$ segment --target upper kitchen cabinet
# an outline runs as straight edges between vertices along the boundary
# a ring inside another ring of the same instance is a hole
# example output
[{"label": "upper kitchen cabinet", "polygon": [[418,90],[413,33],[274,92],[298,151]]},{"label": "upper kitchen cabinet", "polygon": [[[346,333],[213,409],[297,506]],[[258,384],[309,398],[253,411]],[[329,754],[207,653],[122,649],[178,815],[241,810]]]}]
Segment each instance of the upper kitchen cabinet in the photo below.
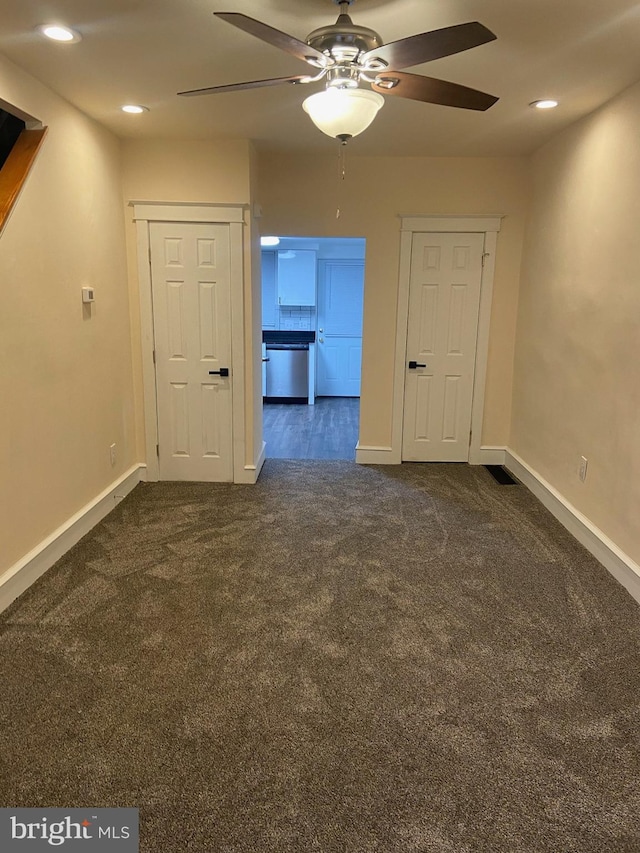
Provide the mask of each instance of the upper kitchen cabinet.
[{"label": "upper kitchen cabinet", "polygon": [[261,254],[262,276],[262,329],[273,330],[278,329],[277,306],[277,265],[276,252],[272,251],[263,251]]},{"label": "upper kitchen cabinet", "polygon": [[277,287],[278,305],[283,306],[316,306],[316,252],[312,250],[288,250],[278,252],[277,259]]}]

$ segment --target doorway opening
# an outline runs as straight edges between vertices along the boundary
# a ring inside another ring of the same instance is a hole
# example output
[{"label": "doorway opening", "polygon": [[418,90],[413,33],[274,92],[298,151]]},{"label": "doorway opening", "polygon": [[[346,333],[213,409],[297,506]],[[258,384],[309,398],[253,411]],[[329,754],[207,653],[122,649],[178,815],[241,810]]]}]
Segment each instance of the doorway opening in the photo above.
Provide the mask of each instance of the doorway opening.
[{"label": "doorway opening", "polygon": [[262,237],[262,351],[263,431],[267,458],[318,459],[354,459],[359,429],[360,390],[365,253],[365,238],[278,237]]}]

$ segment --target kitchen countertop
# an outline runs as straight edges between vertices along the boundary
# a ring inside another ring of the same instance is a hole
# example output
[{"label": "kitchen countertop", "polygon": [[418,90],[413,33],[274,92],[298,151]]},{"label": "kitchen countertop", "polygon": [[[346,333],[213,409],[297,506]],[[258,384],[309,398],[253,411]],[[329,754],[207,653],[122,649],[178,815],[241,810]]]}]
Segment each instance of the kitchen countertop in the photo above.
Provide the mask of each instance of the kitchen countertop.
[{"label": "kitchen countertop", "polygon": [[272,343],[315,343],[315,331],[291,330],[281,330],[277,331],[271,330],[263,330],[262,335],[262,341],[267,344]]}]

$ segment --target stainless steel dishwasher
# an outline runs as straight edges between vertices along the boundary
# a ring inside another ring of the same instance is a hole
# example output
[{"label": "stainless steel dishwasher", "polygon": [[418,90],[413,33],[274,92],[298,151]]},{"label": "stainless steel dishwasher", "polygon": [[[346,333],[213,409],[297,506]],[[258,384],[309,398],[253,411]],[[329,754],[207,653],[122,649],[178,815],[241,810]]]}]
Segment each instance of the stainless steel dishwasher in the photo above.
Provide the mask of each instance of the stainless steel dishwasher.
[{"label": "stainless steel dishwasher", "polygon": [[308,398],[308,365],[309,343],[266,343],[266,400],[280,399],[290,401],[297,400],[306,402]]}]

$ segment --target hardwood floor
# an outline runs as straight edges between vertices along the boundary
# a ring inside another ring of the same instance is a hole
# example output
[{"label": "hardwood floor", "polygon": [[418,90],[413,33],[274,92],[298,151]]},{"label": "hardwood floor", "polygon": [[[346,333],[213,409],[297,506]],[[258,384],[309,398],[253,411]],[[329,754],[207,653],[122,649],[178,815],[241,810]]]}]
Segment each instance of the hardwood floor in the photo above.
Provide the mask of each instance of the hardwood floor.
[{"label": "hardwood floor", "polygon": [[358,438],[360,400],[356,397],[318,397],[314,406],[291,403],[265,403],[263,409],[263,432],[267,458],[350,460],[355,460],[355,449]]}]

